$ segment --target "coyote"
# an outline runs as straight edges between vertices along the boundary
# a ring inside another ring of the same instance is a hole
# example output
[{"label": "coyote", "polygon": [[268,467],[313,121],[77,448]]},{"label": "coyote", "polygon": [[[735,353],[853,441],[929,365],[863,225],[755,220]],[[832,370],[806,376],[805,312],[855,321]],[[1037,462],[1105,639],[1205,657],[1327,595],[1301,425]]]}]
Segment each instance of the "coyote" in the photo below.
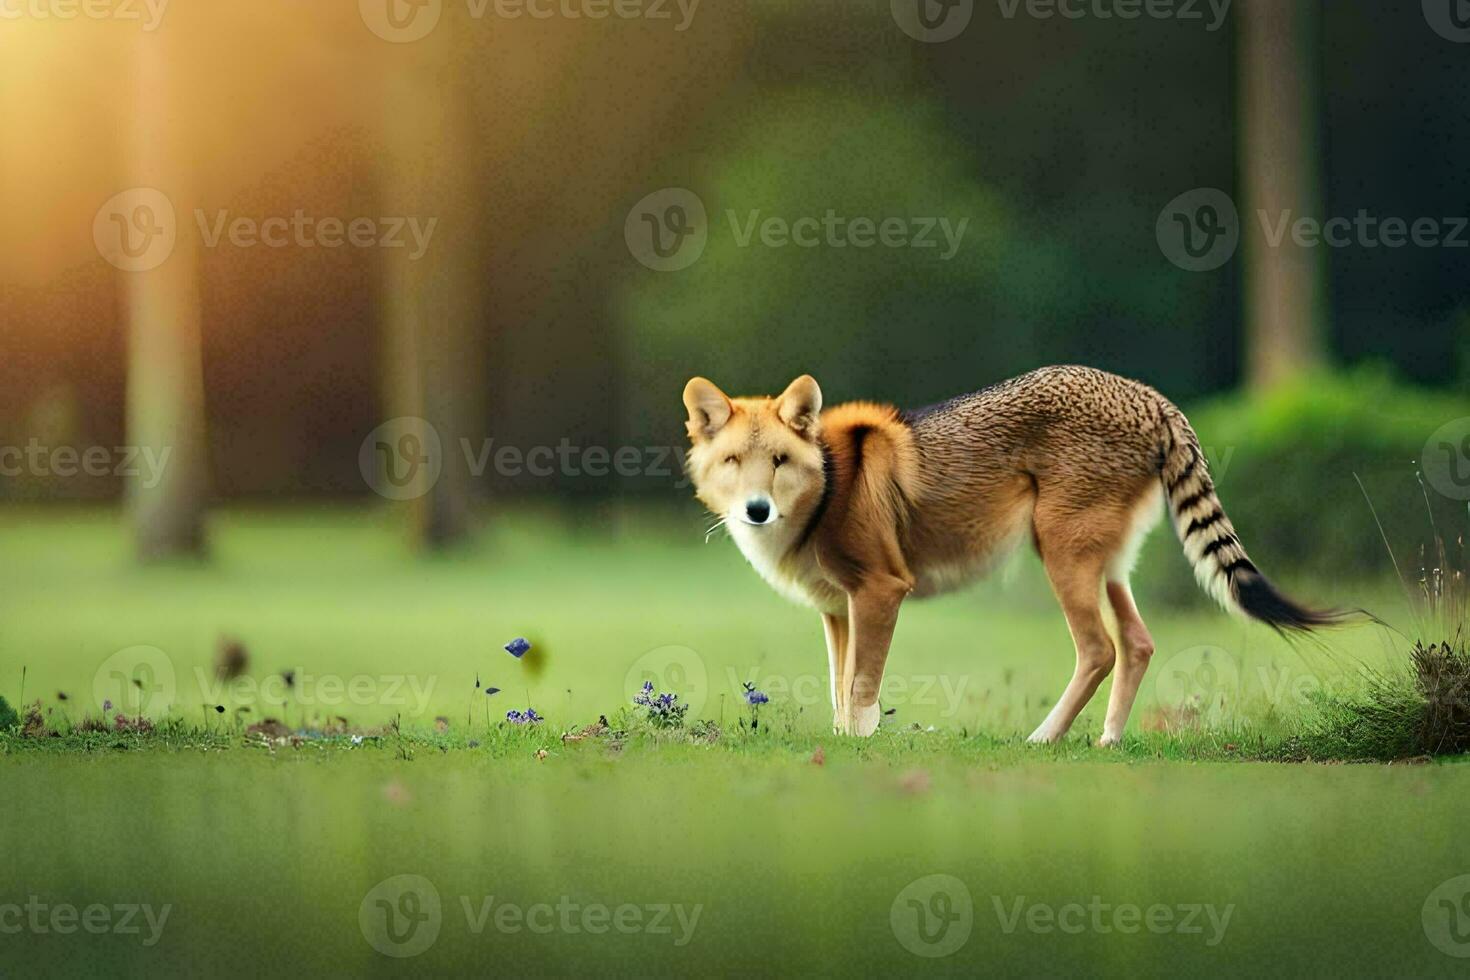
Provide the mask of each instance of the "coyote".
[{"label": "coyote", "polygon": [[[1089,367],[1049,367],[934,406],[908,411],[866,401],[826,408],[817,381],[803,374],[776,397],[730,398],[704,377],[691,379],[683,393],[691,444],[686,463],[698,497],[726,527],[748,561],[777,591],[821,613],[828,651],[834,727],[840,734],[871,735],[879,723],[878,694],[893,632],[902,601],[948,591],[985,574],[1030,534],[1068,624],[1076,649],[1076,672],[1031,741],[1052,742],[1063,737],[1102,681],[1117,665],[1100,744],[1118,745],[1154,646],[1130,592],[1129,577],[1142,541],[1166,506],[1200,585],[1223,606],[1283,630],[1305,630],[1340,622],[1346,613],[1309,610],[1284,596],[1255,568],[1217,497],[1197,437],[1180,410],[1149,386]],[[1110,632],[1102,614],[1105,597],[1117,629]]]}]

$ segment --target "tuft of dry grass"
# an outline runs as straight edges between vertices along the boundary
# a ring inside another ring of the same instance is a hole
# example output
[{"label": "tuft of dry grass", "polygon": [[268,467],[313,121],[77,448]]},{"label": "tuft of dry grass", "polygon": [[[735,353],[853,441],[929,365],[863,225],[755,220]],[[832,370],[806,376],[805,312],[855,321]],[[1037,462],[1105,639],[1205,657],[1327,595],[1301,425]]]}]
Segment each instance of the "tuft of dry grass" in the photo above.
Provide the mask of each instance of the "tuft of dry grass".
[{"label": "tuft of dry grass", "polygon": [[1300,742],[1307,752],[1318,758],[1385,761],[1424,756],[1452,755],[1470,751],[1470,589],[1466,582],[1467,558],[1463,533],[1457,536],[1454,548],[1448,546],[1429,509],[1434,543],[1433,554],[1421,550],[1416,590],[1410,587],[1385,535],[1384,543],[1408,600],[1414,637],[1402,637],[1407,649],[1403,669],[1367,673],[1362,691],[1348,695],[1323,695],[1316,700],[1319,713]]}]

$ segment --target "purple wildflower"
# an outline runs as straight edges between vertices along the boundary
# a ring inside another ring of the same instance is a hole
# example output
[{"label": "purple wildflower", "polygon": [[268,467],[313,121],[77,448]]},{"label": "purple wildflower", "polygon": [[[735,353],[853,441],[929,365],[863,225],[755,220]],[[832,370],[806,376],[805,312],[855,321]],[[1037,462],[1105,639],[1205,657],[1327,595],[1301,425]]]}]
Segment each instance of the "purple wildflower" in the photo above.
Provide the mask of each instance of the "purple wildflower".
[{"label": "purple wildflower", "polygon": [[682,723],[683,717],[689,706],[680,702],[677,695],[672,692],[657,694],[652,681],[645,681],[641,690],[633,699],[633,704],[646,709],[648,720],[661,727],[673,727]]},{"label": "purple wildflower", "polygon": [[747,703],[753,707],[763,704],[768,703],[769,699],[765,693],[755,689],[754,684],[750,682],[744,682],[744,687],[743,696]]},{"label": "purple wildflower", "polygon": [[522,658],[531,648],[531,644],[523,637],[517,637],[505,645],[504,649],[514,657],[518,659]]},{"label": "purple wildflower", "polygon": [[541,723],[544,719],[533,708],[529,708],[524,712],[513,710],[509,711],[506,716],[507,720],[512,723],[520,725]]}]

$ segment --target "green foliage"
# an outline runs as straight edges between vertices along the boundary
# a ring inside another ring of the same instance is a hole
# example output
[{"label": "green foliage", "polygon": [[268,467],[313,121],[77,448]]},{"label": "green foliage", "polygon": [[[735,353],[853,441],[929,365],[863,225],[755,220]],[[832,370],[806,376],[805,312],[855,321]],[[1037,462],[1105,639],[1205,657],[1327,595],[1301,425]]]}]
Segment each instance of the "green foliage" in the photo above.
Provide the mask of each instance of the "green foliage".
[{"label": "green foliage", "polygon": [[1470,652],[1462,643],[1457,647],[1450,643],[1428,644],[1420,642],[1410,650],[1410,670],[1370,675],[1362,691],[1351,695],[1321,693],[1314,699],[1315,717],[1309,719],[1299,746],[1311,758],[1356,761],[1388,761],[1417,756],[1454,755],[1470,750]]},{"label": "green foliage", "polygon": [[19,726],[20,720],[17,713],[3,696],[0,696],[0,732],[8,731]]},{"label": "green foliage", "polygon": [[[672,273],[637,272],[624,296],[620,311],[628,340],[627,430],[635,435],[682,433],[679,390],[690,375],[705,374],[733,394],[775,393],[802,371],[817,373],[830,401],[875,397],[902,404],[934,401],[1033,366],[1044,354],[998,312],[1025,313],[1042,323],[1069,279],[1055,249],[1032,239],[995,193],[975,178],[976,164],[935,107],[895,98],[888,103],[802,87],[733,119],[726,139],[708,154],[715,162],[707,179],[693,184],[708,213],[709,235],[703,255],[692,266]],[[776,218],[789,225],[807,217],[825,221],[830,211],[838,220],[904,221],[907,239],[929,242],[934,247],[834,244],[846,231],[830,236],[824,227],[811,247],[788,242],[777,247],[762,241],[761,222]],[[949,222],[950,240],[936,221]]]},{"label": "green foliage", "polygon": [[[1222,500],[1248,549],[1269,575],[1275,569],[1306,571],[1326,577],[1380,577],[1393,568],[1373,516],[1375,512],[1406,576],[1417,580],[1422,550],[1432,542],[1433,530],[1416,471],[1427,438],[1445,422],[1470,415],[1470,397],[1403,386],[1382,369],[1365,368],[1342,374],[1312,377],[1265,395],[1235,394],[1196,408],[1189,414],[1208,456]],[[1464,503],[1446,500],[1429,488],[1426,496],[1438,524],[1461,526]],[[1371,511],[1362,490],[1373,500]]]}]

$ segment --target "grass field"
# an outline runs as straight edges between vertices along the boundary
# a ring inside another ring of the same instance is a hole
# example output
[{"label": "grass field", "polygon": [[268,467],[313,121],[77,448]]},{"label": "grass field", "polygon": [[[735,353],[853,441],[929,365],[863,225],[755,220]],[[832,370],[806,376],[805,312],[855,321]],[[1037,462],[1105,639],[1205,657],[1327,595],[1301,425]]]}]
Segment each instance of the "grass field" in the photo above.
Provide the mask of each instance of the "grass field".
[{"label": "grass field", "polygon": [[[1022,744],[1068,676],[1072,657],[1065,627],[1030,560],[973,591],[906,609],[890,661],[886,728],[865,743],[830,736],[825,655],[815,617],[771,595],[726,542],[700,543],[697,522],[623,514],[595,529],[569,530],[547,516],[517,511],[454,556],[414,557],[381,512],[228,513],[216,518],[209,565],[133,568],[114,516],[101,511],[0,512],[0,695],[44,702],[57,729],[144,690],[158,733],[0,740],[0,973],[279,972],[684,974],[766,972],[1451,974],[1470,950],[1470,849],[1462,830],[1470,771],[1465,765],[1326,766],[1251,762],[1301,723],[1312,691],[1356,684],[1356,663],[1383,664],[1390,650],[1382,630],[1356,630],[1324,649],[1292,646],[1205,606],[1162,612],[1141,599],[1159,648],[1123,751],[1096,750],[1103,695],[1061,747]],[[645,678],[676,692],[724,733],[711,743],[669,734],[563,743],[559,733],[617,713]],[[307,732],[339,716],[367,735],[264,745],[236,730],[269,714]],[[221,690],[211,666],[222,635],[244,643],[252,663],[246,679]],[[1393,620],[1392,591],[1316,588],[1313,598],[1368,605]],[[528,636],[544,660],[540,673],[500,649],[513,636]],[[771,695],[753,732],[740,693],[747,680]],[[528,730],[504,725],[504,712],[531,706],[548,720]]]}]

